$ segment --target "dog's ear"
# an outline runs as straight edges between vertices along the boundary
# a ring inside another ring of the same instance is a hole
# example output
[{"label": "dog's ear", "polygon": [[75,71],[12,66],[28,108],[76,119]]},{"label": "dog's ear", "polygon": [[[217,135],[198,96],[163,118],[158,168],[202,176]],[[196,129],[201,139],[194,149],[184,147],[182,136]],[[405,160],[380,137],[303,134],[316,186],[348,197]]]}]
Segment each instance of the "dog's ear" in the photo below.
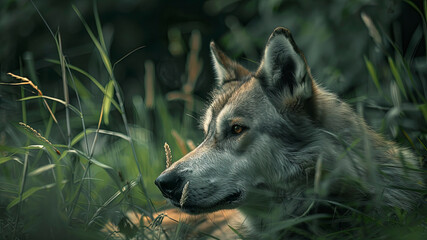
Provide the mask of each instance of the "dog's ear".
[{"label": "dog's ear", "polygon": [[310,97],[312,93],[312,78],[304,56],[295,43],[289,30],[279,27],[274,30],[269,39],[266,46],[262,62],[256,74],[257,78],[259,78],[264,89],[275,96],[283,98],[293,97],[305,99]]},{"label": "dog's ear", "polygon": [[213,62],[217,80],[217,85],[220,87],[229,82],[235,81],[239,81],[250,74],[249,70],[248,70],[239,64],[233,61],[220,50],[213,41],[210,44],[210,48]]}]

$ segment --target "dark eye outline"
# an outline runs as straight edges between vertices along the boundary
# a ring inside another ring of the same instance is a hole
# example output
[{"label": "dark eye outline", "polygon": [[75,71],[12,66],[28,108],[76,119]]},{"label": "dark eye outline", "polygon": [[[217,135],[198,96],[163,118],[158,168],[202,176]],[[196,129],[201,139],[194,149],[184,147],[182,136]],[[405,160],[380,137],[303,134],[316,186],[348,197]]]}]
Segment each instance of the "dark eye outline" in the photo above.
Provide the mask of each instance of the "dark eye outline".
[{"label": "dark eye outline", "polygon": [[238,135],[244,132],[247,128],[247,127],[237,124],[235,124],[231,126],[231,131],[233,135]]}]

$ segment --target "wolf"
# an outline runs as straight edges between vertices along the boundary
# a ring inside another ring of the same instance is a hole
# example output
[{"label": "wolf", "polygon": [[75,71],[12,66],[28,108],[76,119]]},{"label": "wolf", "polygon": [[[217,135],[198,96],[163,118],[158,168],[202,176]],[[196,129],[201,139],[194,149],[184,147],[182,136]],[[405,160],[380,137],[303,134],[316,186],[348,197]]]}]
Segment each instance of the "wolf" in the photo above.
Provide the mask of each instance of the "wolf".
[{"label": "wolf", "polygon": [[[243,223],[236,231],[247,238],[296,238],[305,236],[301,232],[323,235],[333,225],[337,229],[350,227],[352,223],[344,221],[334,224],[332,215],[348,216],[354,211],[380,215],[383,209],[394,208],[409,210],[416,206],[420,198],[416,190],[423,186],[416,157],[407,149],[400,147],[369,128],[363,119],[347,104],[318,84],[313,77],[304,55],[295,42],[289,30],[278,26],[268,39],[259,68],[253,72],[227,57],[212,41],[210,47],[217,83],[202,120],[204,139],[200,145],[161,173],[155,183],[162,193],[173,205],[190,214],[203,214],[225,209],[236,209],[243,217]],[[299,226],[299,231],[289,227]],[[316,224],[308,221],[319,220]]]}]

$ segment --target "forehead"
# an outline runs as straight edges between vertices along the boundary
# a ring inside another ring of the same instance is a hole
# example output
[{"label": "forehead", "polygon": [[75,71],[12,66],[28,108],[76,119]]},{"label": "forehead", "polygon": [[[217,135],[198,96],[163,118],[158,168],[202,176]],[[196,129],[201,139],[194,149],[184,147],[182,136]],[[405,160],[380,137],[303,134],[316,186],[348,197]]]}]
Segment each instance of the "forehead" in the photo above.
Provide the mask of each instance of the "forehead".
[{"label": "forehead", "polygon": [[225,107],[233,109],[235,111],[239,111],[241,115],[245,115],[245,113],[250,113],[253,108],[257,105],[257,103],[263,100],[264,96],[260,87],[256,79],[252,78],[247,81],[241,82],[233,82],[227,83],[227,86],[221,89],[214,92],[211,105],[208,111],[211,116],[209,117],[213,118],[219,115],[219,114]]}]

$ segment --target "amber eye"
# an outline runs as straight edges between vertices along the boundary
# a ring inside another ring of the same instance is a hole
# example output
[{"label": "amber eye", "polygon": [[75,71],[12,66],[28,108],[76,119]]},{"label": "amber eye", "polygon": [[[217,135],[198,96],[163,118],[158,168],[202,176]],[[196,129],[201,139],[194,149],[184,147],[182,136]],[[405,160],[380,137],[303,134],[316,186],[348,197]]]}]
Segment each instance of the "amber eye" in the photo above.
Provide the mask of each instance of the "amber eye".
[{"label": "amber eye", "polygon": [[233,124],[232,129],[233,134],[240,134],[242,131],[243,133],[244,127],[239,125],[234,125]]}]

